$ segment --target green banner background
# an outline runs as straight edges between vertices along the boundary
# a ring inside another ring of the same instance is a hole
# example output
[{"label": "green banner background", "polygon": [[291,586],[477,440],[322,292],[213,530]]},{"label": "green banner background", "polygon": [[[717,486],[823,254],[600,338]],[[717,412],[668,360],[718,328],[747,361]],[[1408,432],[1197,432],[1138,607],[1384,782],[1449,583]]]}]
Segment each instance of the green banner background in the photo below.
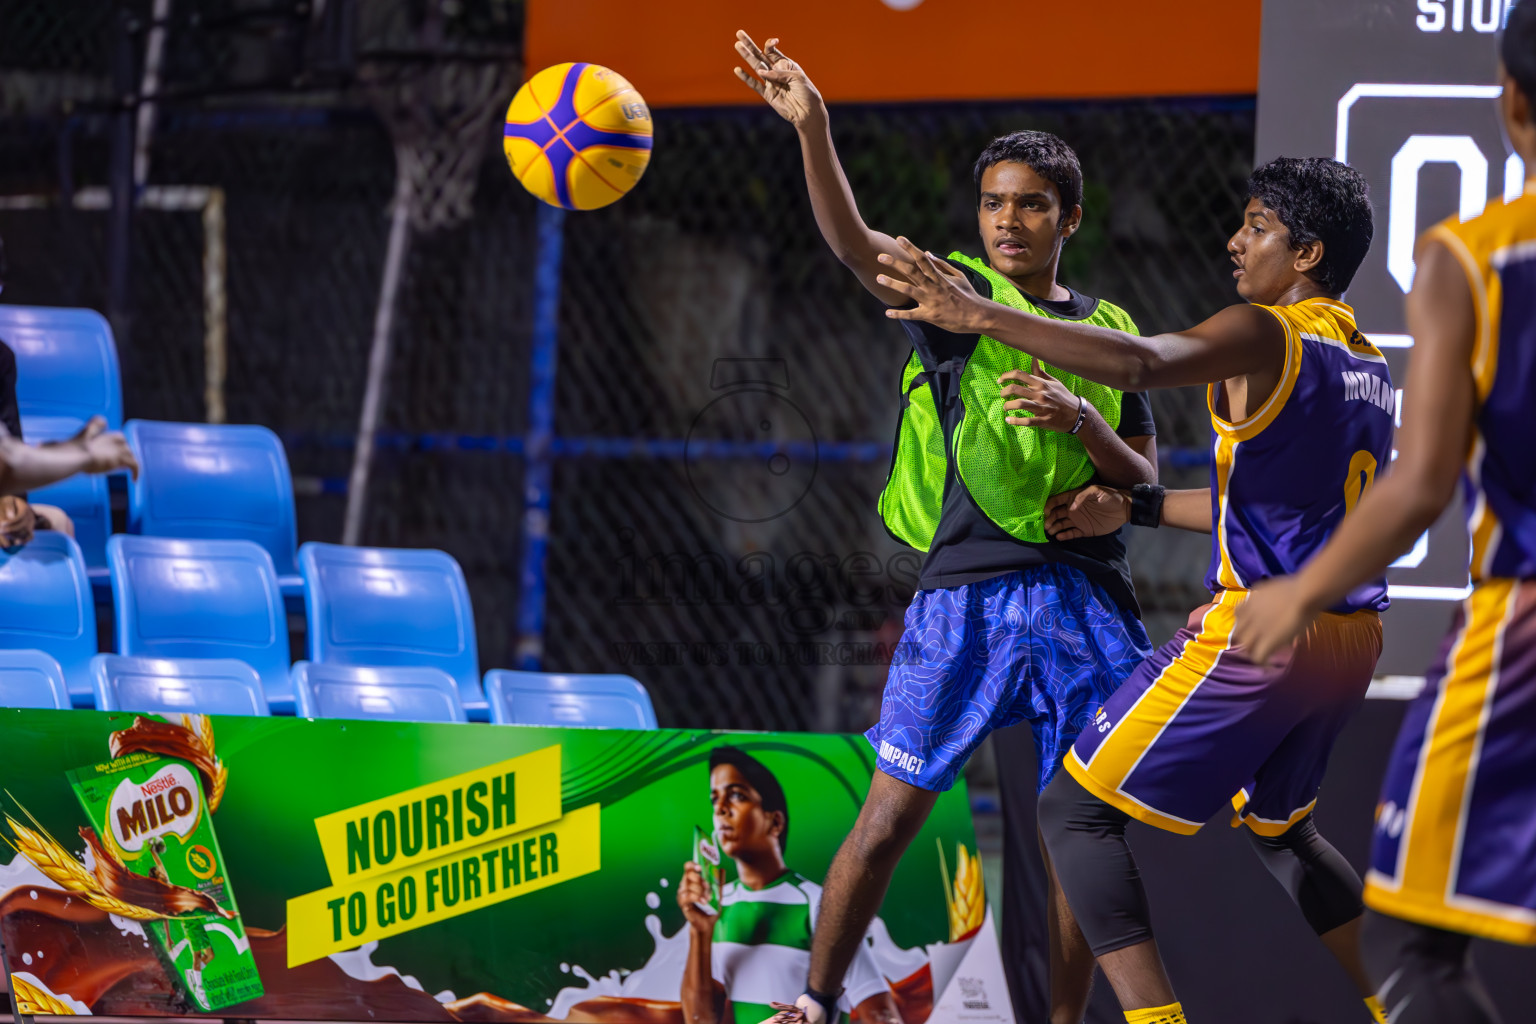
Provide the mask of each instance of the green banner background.
[{"label": "green banner background", "polygon": [[[642,967],[655,948],[643,919],[655,913],[666,936],[684,926],[673,891],[691,851],[693,825],[711,826],[707,760],[711,747],[728,744],[747,750],[774,772],[785,790],[792,827],[785,859],[791,868],[818,881],[854,820],[874,769],[873,751],[862,736],[666,731],[647,732],[223,717],[213,719],[216,751],[229,772],[228,788],[213,821],[247,928],[283,928],[286,899],[331,885],[313,823],[322,815],[558,743],[563,749],[561,788],[564,811],[601,802],[601,871],[382,941],[372,960],[418,978],[427,994],[451,989],[459,998],[485,991],[541,1011],[560,988],[581,984],[564,966],[579,965],[596,976]],[[0,716],[5,811],[15,816],[18,802],[69,849],[78,854],[77,828],[87,822],[65,778],[67,770],[109,758],[108,735],[132,725],[132,714],[2,710]],[[907,949],[949,939],[937,840],[942,840],[953,873],[956,841],[976,850],[963,784],[939,799],[930,820],[897,870],[882,916],[896,944]],[[357,1019],[355,1006],[328,1008],[314,1005],[312,1016]],[[262,981],[269,995],[283,992],[286,980],[263,966]],[[8,968],[23,969],[8,946]],[[650,892],[660,897],[657,909],[646,905]],[[234,1006],[218,1016],[242,1016]]]}]

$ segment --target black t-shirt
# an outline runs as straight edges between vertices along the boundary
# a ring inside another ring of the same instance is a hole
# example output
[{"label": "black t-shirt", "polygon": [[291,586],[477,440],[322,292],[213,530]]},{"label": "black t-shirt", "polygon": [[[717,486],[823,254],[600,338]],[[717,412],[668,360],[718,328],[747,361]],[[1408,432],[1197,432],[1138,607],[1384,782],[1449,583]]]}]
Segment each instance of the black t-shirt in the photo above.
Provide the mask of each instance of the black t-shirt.
[{"label": "black t-shirt", "polygon": [[[980,581],[1035,565],[1058,563],[1076,568],[1105,589],[1120,606],[1140,616],[1121,533],[1062,542],[1030,543],[1013,538],[982,513],[951,463],[947,475],[940,520],[920,573],[919,589],[951,587]],[[966,361],[978,344],[979,334],[957,335],[920,321],[901,321],[926,371],[930,371],[929,386],[945,432],[946,450],[952,450],[954,433],[964,415],[958,389]],[[1150,403],[1144,393],[1123,393],[1117,434],[1123,438],[1156,434]],[[1099,301],[1068,288],[1069,299],[1047,300],[1028,295],[1029,301],[1059,317],[1080,321],[1092,315]],[[991,294],[991,284],[973,269],[954,262],[983,296]]]},{"label": "black t-shirt", "polygon": [[16,365],[14,353],[4,342],[0,340],[0,422],[13,437],[21,437],[22,433],[17,401],[16,385],[17,381]]}]

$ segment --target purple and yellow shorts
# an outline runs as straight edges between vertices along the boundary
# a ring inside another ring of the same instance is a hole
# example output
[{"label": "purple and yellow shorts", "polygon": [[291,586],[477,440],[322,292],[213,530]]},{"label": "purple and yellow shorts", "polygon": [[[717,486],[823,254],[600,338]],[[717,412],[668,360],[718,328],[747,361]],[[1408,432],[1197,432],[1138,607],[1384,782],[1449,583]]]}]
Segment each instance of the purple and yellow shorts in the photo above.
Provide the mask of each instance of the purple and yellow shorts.
[{"label": "purple and yellow shorts", "polygon": [[1228,589],[1191,615],[1186,627],[1139,666],[1076,741],[1064,766],[1088,791],[1137,819],[1173,832],[1192,835],[1229,801],[1241,822],[1262,835],[1280,835],[1312,810],[1335,738],[1365,697],[1382,644],[1381,623],[1375,611],[1320,615],[1294,647],[1271,664],[1257,665],[1230,648],[1234,614],[1248,592]]},{"label": "purple and yellow shorts", "polygon": [[1495,579],[1481,582],[1466,599],[1418,698],[1409,706],[1392,754],[1379,803],[1364,900],[1371,909],[1422,924],[1512,943],[1536,945],[1536,709],[1536,580]]}]

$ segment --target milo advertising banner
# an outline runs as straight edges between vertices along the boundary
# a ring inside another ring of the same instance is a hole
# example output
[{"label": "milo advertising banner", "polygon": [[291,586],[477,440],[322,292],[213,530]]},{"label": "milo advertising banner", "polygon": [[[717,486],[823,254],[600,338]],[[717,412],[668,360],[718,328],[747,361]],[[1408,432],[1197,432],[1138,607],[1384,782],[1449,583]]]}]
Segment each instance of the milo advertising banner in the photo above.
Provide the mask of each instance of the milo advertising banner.
[{"label": "milo advertising banner", "polygon": [[[825,869],[856,816],[874,769],[874,753],[862,736],[671,731],[648,732],[0,709],[0,944],[12,996],[21,1014],[475,1022],[682,1022],[693,1008],[719,1007],[722,1021],[758,1021],[802,990]],[[845,981],[845,1001],[855,1020],[896,1011],[905,1023],[1012,1020],[965,793],[961,786],[941,797],[905,859]]]}]

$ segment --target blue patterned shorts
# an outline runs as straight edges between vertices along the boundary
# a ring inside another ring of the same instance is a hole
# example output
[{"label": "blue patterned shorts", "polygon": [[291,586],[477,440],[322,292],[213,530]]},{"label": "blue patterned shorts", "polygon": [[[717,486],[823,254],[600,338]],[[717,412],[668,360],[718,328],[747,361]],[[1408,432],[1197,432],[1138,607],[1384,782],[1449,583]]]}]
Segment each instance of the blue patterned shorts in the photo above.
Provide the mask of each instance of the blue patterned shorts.
[{"label": "blue patterned shorts", "polygon": [[1078,570],[1050,563],[957,587],[918,591],[907,611],[904,632],[889,671],[878,724],[867,732],[882,772],[912,785],[939,792],[950,788],[974,750],[991,731],[1029,720],[1039,760],[1038,788],[1046,786],[1072,743],[1094,712],[1152,650],[1142,623]]}]

